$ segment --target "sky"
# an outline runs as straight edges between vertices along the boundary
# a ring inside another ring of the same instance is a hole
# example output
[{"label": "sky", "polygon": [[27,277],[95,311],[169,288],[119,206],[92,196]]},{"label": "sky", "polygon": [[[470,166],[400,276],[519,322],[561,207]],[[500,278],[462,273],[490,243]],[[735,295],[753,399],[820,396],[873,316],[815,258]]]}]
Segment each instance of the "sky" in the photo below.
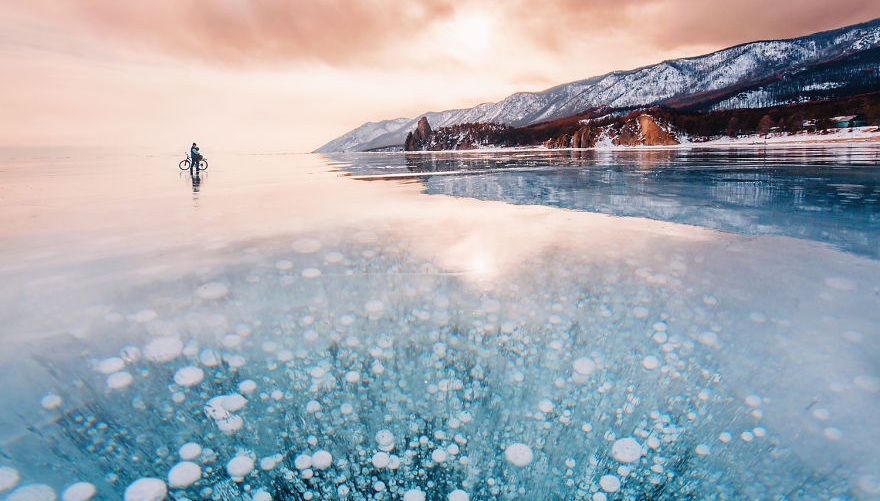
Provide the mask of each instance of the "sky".
[{"label": "sky", "polygon": [[0,148],[107,146],[162,154],[183,150],[196,140],[204,151],[266,153],[310,151],[364,123],[498,101],[517,91],[535,91],[617,70],[627,70],[675,58],[696,56],[749,41],[795,37],[880,18],[880,1],[871,0],[217,0],[0,0]]}]

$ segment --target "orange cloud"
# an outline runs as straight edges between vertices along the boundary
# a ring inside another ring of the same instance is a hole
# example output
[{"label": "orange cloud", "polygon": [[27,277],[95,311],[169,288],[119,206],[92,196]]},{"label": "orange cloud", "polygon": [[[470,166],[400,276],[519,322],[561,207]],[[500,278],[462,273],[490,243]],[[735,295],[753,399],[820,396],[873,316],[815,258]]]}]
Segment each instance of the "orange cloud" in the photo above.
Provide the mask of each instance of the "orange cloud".
[{"label": "orange cloud", "polygon": [[[68,32],[115,50],[133,51],[186,60],[197,60],[225,66],[262,66],[290,62],[320,62],[336,66],[390,66],[410,64],[419,67],[436,63],[437,55],[428,48],[420,49],[426,34],[453,21],[457,12],[478,8],[497,17],[493,25],[504,37],[506,45],[496,57],[511,57],[519,51],[544,52],[551,56],[581,53],[580,47],[588,47],[596,40],[611,40],[628,37],[637,39],[646,51],[666,51],[679,47],[723,47],[759,39],[794,37],[880,17],[880,3],[875,0],[793,0],[768,2],[764,0],[614,0],[546,0],[539,2],[528,0],[424,0],[417,2],[394,0],[163,0],[147,2],[92,0],[30,0],[17,8],[44,26],[47,32]],[[435,48],[444,44],[442,38],[430,41]]]},{"label": "orange cloud", "polygon": [[186,0],[139,2],[132,1],[80,0],[73,2],[60,2],[56,0],[32,0],[24,8],[23,16],[29,16],[54,30],[69,31],[117,49],[154,52],[175,58],[202,60],[221,64],[250,65],[292,60],[316,60],[332,64],[347,64],[373,59],[386,48],[405,41],[428,25],[448,17],[453,13],[452,0],[435,0],[407,3],[385,0],[350,1],[346,0]]},{"label": "orange cloud", "polygon": [[594,36],[627,36],[637,39],[647,47],[663,49],[685,46],[713,46],[719,48],[757,40],[791,38],[880,18],[880,3],[875,0],[799,0],[777,1],[755,0],[614,0],[546,0],[538,4],[525,0],[511,0],[502,4],[510,24],[519,26],[524,36],[550,50],[565,50],[565,46],[586,44]]}]

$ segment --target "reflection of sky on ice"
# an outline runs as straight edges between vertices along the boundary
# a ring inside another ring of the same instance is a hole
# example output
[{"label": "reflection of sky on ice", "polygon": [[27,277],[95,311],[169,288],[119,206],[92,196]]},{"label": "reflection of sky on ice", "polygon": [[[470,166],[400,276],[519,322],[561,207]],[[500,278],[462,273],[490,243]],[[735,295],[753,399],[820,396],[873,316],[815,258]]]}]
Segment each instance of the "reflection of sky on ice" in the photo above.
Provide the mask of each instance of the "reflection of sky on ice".
[{"label": "reflection of sky on ice", "polygon": [[123,196],[97,194],[94,178],[74,194],[49,193],[35,210],[34,193],[18,193],[17,210],[27,211],[36,226],[3,219],[3,316],[3,329],[0,491],[11,499],[73,499],[106,498],[161,499],[162,491],[177,499],[547,499],[814,498],[875,499],[880,493],[875,417],[880,409],[879,262],[801,241],[777,237],[744,237],[660,222],[417,194],[419,185],[341,180],[310,157],[233,157],[214,161],[194,202],[188,180],[155,173],[160,161],[139,159],[124,173],[106,174],[105,183],[142,187]]}]

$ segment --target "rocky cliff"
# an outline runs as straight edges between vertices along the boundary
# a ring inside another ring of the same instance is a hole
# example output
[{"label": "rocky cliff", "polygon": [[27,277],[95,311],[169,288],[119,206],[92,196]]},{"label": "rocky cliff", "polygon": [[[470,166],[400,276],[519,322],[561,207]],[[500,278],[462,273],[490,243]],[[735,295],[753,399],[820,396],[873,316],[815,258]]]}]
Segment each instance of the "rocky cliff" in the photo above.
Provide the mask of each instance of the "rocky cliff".
[{"label": "rocky cliff", "polygon": [[426,149],[430,144],[433,132],[429,123],[426,117],[422,117],[419,121],[415,130],[407,134],[404,144],[404,151],[417,151]]},{"label": "rocky cliff", "polygon": [[683,132],[647,113],[634,112],[624,117],[607,116],[596,120],[588,119],[548,132],[542,136],[535,136],[526,128],[512,128],[497,124],[464,124],[432,130],[426,117],[421,118],[415,130],[407,134],[404,151],[425,151],[464,150],[485,147],[524,146],[543,146],[553,148],[591,148],[601,144],[620,146],[658,146],[679,144]]}]

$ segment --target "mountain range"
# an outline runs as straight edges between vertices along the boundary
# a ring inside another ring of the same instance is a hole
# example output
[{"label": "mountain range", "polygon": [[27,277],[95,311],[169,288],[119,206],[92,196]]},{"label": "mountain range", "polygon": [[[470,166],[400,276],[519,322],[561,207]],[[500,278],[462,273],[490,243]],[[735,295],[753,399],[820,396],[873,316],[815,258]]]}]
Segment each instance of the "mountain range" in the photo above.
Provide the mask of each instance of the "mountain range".
[{"label": "mountain range", "polygon": [[620,71],[564,84],[539,92],[520,92],[494,103],[483,103],[472,108],[423,113],[414,118],[402,118],[367,123],[321,146],[316,152],[364,151],[402,148],[407,134],[415,129],[420,117],[426,117],[435,128],[472,123],[489,123],[519,127],[575,116],[596,109],[623,112],[658,106],[689,112],[705,112],[749,108],[760,108],[849,97],[880,90],[880,18],[868,22],[797,38],[746,43],[701,56],[672,60],[628,71]]}]

